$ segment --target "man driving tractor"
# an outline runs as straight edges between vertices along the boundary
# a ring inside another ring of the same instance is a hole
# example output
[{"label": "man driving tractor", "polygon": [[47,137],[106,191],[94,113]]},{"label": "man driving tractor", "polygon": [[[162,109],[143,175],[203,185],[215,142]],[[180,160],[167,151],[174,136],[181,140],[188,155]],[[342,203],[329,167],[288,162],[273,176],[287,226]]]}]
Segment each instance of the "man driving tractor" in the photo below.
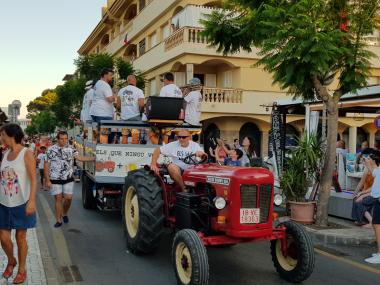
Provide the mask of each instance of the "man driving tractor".
[{"label": "man driving tractor", "polygon": [[182,175],[183,171],[187,169],[191,165],[184,162],[183,159],[192,155],[194,155],[197,157],[204,157],[208,155],[201,149],[198,143],[191,140],[191,133],[187,130],[181,130],[177,136],[178,140],[167,144],[160,147],[156,148],[153,154],[150,167],[158,176],[159,170],[157,163],[160,153],[173,159],[172,163],[168,164],[167,167],[170,176],[181,188],[184,193],[186,190],[183,182]]}]

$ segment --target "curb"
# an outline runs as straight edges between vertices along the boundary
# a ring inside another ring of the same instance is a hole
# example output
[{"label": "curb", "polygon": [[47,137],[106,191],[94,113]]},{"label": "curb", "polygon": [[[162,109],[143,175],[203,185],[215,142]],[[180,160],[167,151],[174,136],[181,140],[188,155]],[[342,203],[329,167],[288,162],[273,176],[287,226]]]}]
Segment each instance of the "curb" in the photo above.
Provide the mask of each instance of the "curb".
[{"label": "curb", "polygon": [[[43,231],[41,224],[37,222],[36,230],[38,242],[39,244],[44,271],[47,284],[48,285],[58,285],[60,284],[58,275],[54,264],[53,259],[50,254],[50,253],[44,232]],[[37,212],[38,217],[38,222],[39,220],[40,220],[39,215]]]},{"label": "curb", "polygon": [[333,232],[326,232],[326,230],[316,230],[309,227],[305,226],[306,231],[307,231],[312,239],[313,243],[317,245],[324,245],[322,246],[335,245],[355,246],[362,245],[367,245],[371,246],[376,244],[375,238],[370,236],[366,237],[352,237],[352,235],[348,236],[341,233],[337,231]]}]

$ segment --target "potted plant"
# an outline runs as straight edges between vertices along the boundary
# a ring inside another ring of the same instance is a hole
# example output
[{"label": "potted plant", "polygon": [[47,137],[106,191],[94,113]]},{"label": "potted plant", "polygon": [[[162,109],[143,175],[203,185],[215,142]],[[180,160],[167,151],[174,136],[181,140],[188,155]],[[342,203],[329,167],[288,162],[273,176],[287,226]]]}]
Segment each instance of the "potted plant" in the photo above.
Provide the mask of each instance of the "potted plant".
[{"label": "potted plant", "polygon": [[291,150],[288,157],[286,158],[284,171],[280,181],[280,185],[285,196],[290,210],[290,218],[295,221],[306,224],[310,224],[314,222],[316,203],[315,201],[308,201],[305,197],[309,187],[318,177],[320,160],[323,154],[322,144],[318,139],[316,135],[306,135],[306,134],[297,140],[297,146]]}]

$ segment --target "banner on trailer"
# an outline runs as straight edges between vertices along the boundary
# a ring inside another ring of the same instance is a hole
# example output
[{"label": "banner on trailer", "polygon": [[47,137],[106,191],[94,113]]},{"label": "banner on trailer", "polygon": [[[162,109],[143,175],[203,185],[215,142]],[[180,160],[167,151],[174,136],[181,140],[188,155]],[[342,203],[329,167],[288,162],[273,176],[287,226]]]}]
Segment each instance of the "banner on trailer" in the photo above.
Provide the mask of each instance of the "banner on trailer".
[{"label": "banner on trailer", "polygon": [[129,147],[107,146],[98,145],[96,148],[96,175],[102,176],[117,177],[125,177],[129,171],[141,168],[145,165],[149,165],[151,161],[154,149],[154,148]]}]

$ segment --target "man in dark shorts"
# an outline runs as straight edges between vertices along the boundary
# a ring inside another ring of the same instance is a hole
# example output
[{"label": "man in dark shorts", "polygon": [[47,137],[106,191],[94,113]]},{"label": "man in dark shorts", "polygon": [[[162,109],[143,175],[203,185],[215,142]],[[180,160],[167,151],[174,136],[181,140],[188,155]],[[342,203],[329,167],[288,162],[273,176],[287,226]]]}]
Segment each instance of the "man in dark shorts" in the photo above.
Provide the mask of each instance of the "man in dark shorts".
[{"label": "man in dark shorts", "polygon": [[371,188],[371,196],[378,200],[374,203],[373,212],[373,216],[372,223],[374,228],[377,244],[377,248],[378,246],[377,252],[372,254],[372,257],[365,259],[365,262],[373,264],[380,264],[380,166],[379,168],[380,162],[380,151],[374,151],[367,160],[365,158],[365,164],[368,169],[372,174],[374,178],[374,182]]}]

